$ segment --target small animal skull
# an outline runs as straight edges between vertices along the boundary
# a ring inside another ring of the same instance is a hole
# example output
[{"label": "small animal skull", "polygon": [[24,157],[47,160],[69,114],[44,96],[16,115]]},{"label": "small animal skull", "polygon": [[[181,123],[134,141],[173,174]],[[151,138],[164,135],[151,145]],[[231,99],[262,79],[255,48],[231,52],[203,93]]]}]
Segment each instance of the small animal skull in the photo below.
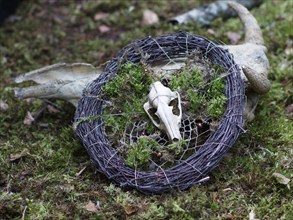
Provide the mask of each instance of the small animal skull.
[{"label": "small animal skull", "polygon": [[[175,142],[181,140],[180,127],[181,122],[182,114],[181,102],[179,93],[177,91],[173,92],[167,87],[166,87],[160,82],[158,81],[150,85],[151,87],[150,92],[148,96],[148,102],[144,103],[144,108],[154,125],[160,129],[165,131],[170,141]],[[172,101],[177,101],[177,106],[172,106]]]}]

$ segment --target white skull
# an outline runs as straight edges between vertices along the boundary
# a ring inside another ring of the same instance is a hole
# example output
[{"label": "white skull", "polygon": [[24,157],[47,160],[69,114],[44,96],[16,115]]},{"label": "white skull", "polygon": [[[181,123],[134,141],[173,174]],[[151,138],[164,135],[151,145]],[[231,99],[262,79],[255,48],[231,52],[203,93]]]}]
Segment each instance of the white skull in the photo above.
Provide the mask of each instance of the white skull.
[{"label": "white skull", "polygon": [[[148,96],[148,102],[144,103],[144,108],[154,125],[160,129],[165,131],[170,141],[175,142],[181,140],[180,127],[182,115],[181,101],[179,93],[177,91],[173,92],[167,87],[166,87],[160,82],[158,81],[150,85],[151,87],[150,92]],[[171,106],[173,100],[177,101],[177,106]],[[175,113],[172,111],[174,110],[178,111]]]}]

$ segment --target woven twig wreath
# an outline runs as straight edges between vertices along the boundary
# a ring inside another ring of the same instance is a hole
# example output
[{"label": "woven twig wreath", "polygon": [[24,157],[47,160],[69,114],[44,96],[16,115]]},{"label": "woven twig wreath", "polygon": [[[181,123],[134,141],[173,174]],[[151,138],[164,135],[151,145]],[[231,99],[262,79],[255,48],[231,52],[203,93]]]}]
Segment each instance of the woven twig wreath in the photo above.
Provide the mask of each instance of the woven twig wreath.
[{"label": "woven twig wreath", "polygon": [[[84,92],[83,96],[79,102],[75,116],[76,134],[83,143],[89,154],[93,163],[98,171],[104,174],[111,180],[125,188],[134,188],[146,193],[160,193],[169,191],[173,188],[184,190],[194,185],[208,180],[207,173],[211,171],[220,161],[229,148],[233,145],[241,131],[243,126],[244,92],[244,87],[239,68],[235,63],[231,54],[226,50],[207,39],[200,36],[182,32],[178,33],[163,35],[155,38],[149,37],[136,41],[123,48],[114,59],[110,61],[102,73],[98,78],[88,85]],[[146,63],[151,64],[157,61],[185,57],[190,53],[195,50],[199,51],[207,57],[213,63],[222,66],[228,73],[226,77],[226,87],[225,92],[227,99],[226,110],[220,121],[216,131],[207,139],[200,149],[179,164],[167,169],[163,169],[155,171],[143,171],[130,168],[119,155],[116,149],[112,147],[103,128],[103,121],[101,117],[96,117],[103,114],[103,105],[105,101],[98,98],[102,91],[102,87],[118,73],[120,63],[126,59],[130,62],[137,63],[141,62],[144,56],[148,54]],[[91,118],[94,120],[83,120],[86,118]]]}]

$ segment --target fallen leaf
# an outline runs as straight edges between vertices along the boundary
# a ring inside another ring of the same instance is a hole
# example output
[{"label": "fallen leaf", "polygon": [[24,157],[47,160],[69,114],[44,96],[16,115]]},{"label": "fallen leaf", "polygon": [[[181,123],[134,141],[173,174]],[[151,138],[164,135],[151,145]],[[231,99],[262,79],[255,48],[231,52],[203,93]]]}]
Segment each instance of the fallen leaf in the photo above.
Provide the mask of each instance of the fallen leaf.
[{"label": "fallen leaf", "polygon": [[25,170],[21,172],[19,176],[20,181],[21,180],[25,179],[26,176],[30,174],[30,171],[29,170]]},{"label": "fallen leaf", "polygon": [[213,29],[209,28],[207,31],[207,33],[212,35],[216,35],[216,33]]},{"label": "fallen leaf", "polygon": [[136,212],[137,211],[135,207],[130,206],[126,206],[124,209],[126,214],[129,215],[130,215]]},{"label": "fallen leaf", "polygon": [[99,32],[104,33],[109,32],[111,30],[108,26],[104,25],[100,25],[99,28],[98,26]]},{"label": "fallen leaf", "polygon": [[213,202],[216,202],[217,201],[218,193],[217,192],[213,192],[212,196],[213,194]]},{"label": "fallen leaf", "polygon": [[84,208],[88,211],[98,213],[98,209],[95,204],[91,201],[90,200],[87,204],[87,206],[86,204]]},{"label": "fallen leaf", "polygon": [[31,112],[28,111],[23,121],[24,124],[26,125],[30,125],[35,121],[34,117],[33,117]]},{"label": "fallen leaf", "polygon": [[227,36],[230,41],[231,44],[234,45],[238,43],[241,37],[241,35],[235,32],[227,32]]},{"label": "fallen leaf", "polygon": [[286,185],[290,182],[290,179],[279,173],[273,173],[273,176],[276,177],[277,181],[281,184]]},{"label": "fallen leaf", "polygon": [[292,115],[293,113],[293,104],[291,104],[287,106],[286,109],[287,114]]},{"label": "fallen leaf", "polygon": [[17,160],[25,156],[23,153],[18,153],[14,154],[11,154],[9,158],[10,161],[12,162]]},{"label": "fallen leaf", "polygon": [[5,112],[7,111],[9,107],[7,103],[6,103],[2,100],[0,98],[0,111]]},{"label": "fallen leaf", "polygon": [[159,20],[158,15],[154,12],[150,10],[146,9],[145,11],[144,9],[143,16],[143,24],[146,25],[151,25],[159,22]]},{"label": "fallen leaf", "polygon": [[291,168],[293,164],[293,159],[283,159],[280,161],[280,165],[285,168]]},{"label": "fallen leaf", "polygon": [[96,21],[104,19],[108,16],[109,16],[109,13],[99,12],[94,15],[94,20],[96,20]]},{"label": "fallen leaf", "polygon": [[33,98],[27,98],[23,100],[28,104],[31,104],[37,99]]}]

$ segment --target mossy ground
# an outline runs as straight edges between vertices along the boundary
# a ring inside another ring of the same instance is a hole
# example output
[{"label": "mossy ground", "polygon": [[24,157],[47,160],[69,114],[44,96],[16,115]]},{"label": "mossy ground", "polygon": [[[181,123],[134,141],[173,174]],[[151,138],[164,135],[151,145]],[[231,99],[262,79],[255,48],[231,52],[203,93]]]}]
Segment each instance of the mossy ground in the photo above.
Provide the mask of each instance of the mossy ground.
[{"label": "mossy ground", "polygon": [[[94,173],[93,167],[83,147],[75,138],[71,127],[74,108],[61,101],[57,103],[62,109],[60,113],[46,113],[34,124],[30,126],[22,124],[27,111],[34,112],[47,105],[38,100],[23,101],[15,99],[12,90],[14,76],[50,64],[61,62],[87,62],[98,66],[111,58],[119,49],[135,39],[151,35],[155,36],[180,30],[187,30],[220,42],[229,43],[226,33],[232,31],[243,34],[239,28],[241,24],[237,18],[225,21],[218,19],[209,27],[215,31],[215,35],[205,29],[192,24],[183,27],[173,26],[167,23],[165,19],[199,5],[200,1],[158,1],[137,1],[134,10],[130,10],[131,1],[104,1],[100,3],[92,1],[86,1],[80,4],[57,1],[23,1],[16,14],[22,18],[13,22],[7,22],[0,27],[0,98],[8,104],[9,108],[7,112],[0,112],[0,219],[19,219],[24,215],[25,219],[209,219],[247,219],[249,212],[253,209],[258,219],[292,219],[292,181],[287,185],[281,185],[272,174],[278,172],[292,179],[292,118],[286,109],[292,102],[292,44],[292,12],[293,4],[291,0],[267,0],[258,8],[252,10],[263,31],[271,67],[269,77],[272,82],[272,90],[260,100],[255,119],[215,170],[210,173],[211,180],[204,185],[196,186],[185,192],[175,190],[168,194],[147,196],[135,191],[124,191],[115,186],[102,175]],[[151,27],[143,26],[141,22],[142,12],[146,7],[159,13],[161,22]],[[101,207],[96,213],[87,211],[84,207],[90,200]],[[94,14],[100,11],[111,13],[105,20],[94,21]],[[99,33],[96,28],[102,24],[108,25],[112,30],[107,33]],[[16,154],[23,155],[17,160],[11,161]]]}]

